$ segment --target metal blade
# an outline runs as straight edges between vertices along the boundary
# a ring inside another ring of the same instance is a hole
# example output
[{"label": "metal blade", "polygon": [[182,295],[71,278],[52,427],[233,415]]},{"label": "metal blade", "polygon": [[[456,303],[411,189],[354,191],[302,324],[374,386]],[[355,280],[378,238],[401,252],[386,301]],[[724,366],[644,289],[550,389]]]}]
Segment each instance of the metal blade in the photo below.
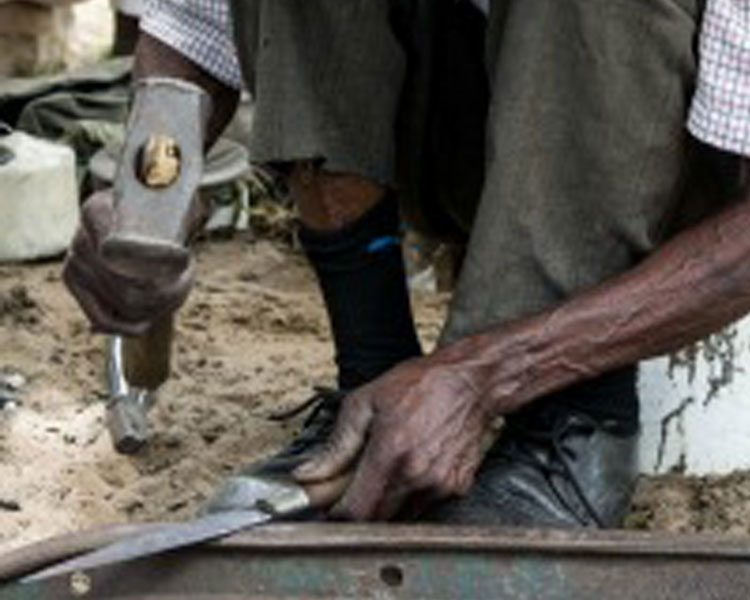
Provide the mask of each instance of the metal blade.
[{"label": "metal blade", "polygon": [[171,525],[159,530],[129,538],[40,571],[21,580],[22,583],[30,583],[78,571],[87,570],[140,558],[208,541],[228,535],[248,527],[259,525],[272,519],[272,514],[258,510],[245,510],[212,514],[192,521]]}]

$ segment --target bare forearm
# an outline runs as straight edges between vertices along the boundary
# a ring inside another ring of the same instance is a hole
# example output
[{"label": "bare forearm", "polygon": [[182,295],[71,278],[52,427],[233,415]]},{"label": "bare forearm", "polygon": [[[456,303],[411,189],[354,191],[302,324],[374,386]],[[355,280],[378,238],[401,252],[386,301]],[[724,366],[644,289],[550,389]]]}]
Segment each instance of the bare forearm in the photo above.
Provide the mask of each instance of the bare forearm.
[{"label": "bare forearm", "polygon": [[239,99],[239,91],[222,83],[175,50],[146,33],[141,33],[135,54],[134,77],[138,79],[149,77],[172,77],[190,82],[200,87],[212,98],[212,111],[207,128],[206,146],[209,147],[221,134],[235,113]]},{"label": "bare forearm", "polygon": [[715,331],[750,312],[750,197],[744,202],[680,234],[631,271],[575,297],[552,310],[507,324],[461,341],[438,352],[438,358],[469,373],[474,383],[482,388],[490,410],[500,413],[511,411],[541,395],[638,360],[675,350]]}]

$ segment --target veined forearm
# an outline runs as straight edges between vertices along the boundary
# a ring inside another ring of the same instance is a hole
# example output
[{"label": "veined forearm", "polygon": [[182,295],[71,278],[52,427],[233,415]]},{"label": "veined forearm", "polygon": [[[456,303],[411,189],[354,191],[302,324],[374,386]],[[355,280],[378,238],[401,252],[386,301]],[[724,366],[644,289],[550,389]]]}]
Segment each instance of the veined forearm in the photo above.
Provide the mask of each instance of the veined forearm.
[{"label": "veined forearm", "polygon": [[223,83],[206,72],[193,62],[166,44],[145,33],[141,33],[135,54],[134,77],[138,79],[148,77],[171,77],[184,80],[199,86],[212,98],[212,111],[207,127],[206,147],[212,145],[223,131],[235,113],[239,99],[239,91]]},{"label": "veined forearm", "polygon": [[549,311],[500,326],[484,333],[466,338],[438,352],[436,358],[466,370],[484,391],[490,410],[505,413],[541,395],[642,359],[672,351],[709,334],[750,312],[750,203],[749,199],[678,235],[629,272],[577,296]]}]

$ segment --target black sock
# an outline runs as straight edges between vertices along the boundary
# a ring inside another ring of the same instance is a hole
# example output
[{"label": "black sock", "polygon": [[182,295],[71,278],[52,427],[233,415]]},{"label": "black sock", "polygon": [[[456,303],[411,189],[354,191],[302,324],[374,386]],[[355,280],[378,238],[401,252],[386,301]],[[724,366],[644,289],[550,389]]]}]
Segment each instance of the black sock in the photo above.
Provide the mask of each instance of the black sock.
[{"label": "black sock", "polygon": [[571,410],[585,414],[598,422],[616,421],[620,429],[634,433],[639,428],[639,404],[637,390],[637,365],[633,365],[600,375],[596,378],[576,384],[532,402],[518,413],[522,418],[535,420],[539,418],[544,420],[560,411]]},{"label": "black sock", "polygon": [[632,365],[602,375],[594,379],[574,385],[558,393],[560,402],[564,405],[585,413],[598,421],[615,420],[628,429],[636,430],[639,424],[639,405],[637,391],[637,365]]},{"label": "black sock", "polygon": [[413,320],[408,293],[400,239],[400,222],[397,204],[392,198],[387,197],[353,224],[334,232],[320,232],[302,226],[299,238],[317,274],[328,313],[335,344],[340,389],[349,390],[366,383],[405,359],[419,355],[421,351]]}]

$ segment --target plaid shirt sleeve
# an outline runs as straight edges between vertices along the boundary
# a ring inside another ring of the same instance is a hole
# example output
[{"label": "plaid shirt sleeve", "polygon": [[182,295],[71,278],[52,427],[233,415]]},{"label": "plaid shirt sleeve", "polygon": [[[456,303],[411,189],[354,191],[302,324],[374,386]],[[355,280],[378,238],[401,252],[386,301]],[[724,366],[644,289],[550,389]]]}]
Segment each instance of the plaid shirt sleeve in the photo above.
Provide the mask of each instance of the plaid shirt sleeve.
[{"label": "plaid shirt sleeve", "polygon": [[[750,156],[750,0],[707,0],[700,40],[700,61],[697,84],[687,126],[694,136],[708,144],[733,153]],[[232,87],[241,88],[242,81],[232,36],[228,0],[145,0],[145,8],[141,24],[142,29],[185,55],[211,74]]]},{"label": "plaid shirt sleeve", "polygon": [[238,88],[242,87],[242,80],[233,39],[228,0],[145,0],[143,14],[140,27],[144,31],[184,55],[210,74],[231,87]]},{"label": "plaid shirt sleeve", "polygon": [[688,127],[692,134],[705,143],[736,154],[750,156],[750,0],[708,0],[704,15],[700,43],[700,60],[697,85],[690,112]]}]

